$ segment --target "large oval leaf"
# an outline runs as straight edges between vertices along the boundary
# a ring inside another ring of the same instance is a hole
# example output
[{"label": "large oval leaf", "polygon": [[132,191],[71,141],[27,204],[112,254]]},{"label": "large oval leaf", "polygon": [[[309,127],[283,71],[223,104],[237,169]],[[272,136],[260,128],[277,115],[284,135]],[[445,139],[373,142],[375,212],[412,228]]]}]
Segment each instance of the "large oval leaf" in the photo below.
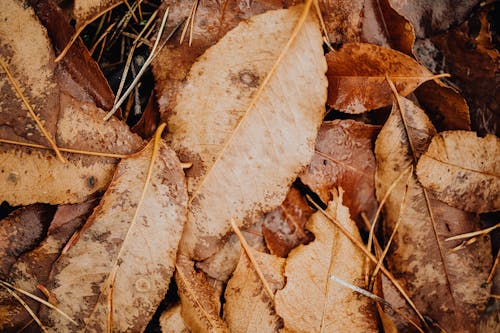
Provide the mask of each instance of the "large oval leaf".
[{"label": "large oval leaf", "polygon": [[169,121],[171,132],[169,137],[175,150],[185,159],[194,163],[188,179],[188,188],[191,193],[188,222],[184,231],[182,246],[184,252],[197,259],[204,259],[212,254],[222,245],[221,240],[230,230],[229,220],[234,217],[241,226],[246,221],[254,221],[266,211],[271,210],[282,202],[292,181],[311,158],[316,134],[324,113],[324,104],[326,96],[325,63],[319,26],[312,15],[303,16],[305,20],[291,44],[287,46],[304,8],[300,6],[285,10],[271,11],[255,17],[239,25],[205,53],[191,69],[187,82],[180,94],[177,105]]}]

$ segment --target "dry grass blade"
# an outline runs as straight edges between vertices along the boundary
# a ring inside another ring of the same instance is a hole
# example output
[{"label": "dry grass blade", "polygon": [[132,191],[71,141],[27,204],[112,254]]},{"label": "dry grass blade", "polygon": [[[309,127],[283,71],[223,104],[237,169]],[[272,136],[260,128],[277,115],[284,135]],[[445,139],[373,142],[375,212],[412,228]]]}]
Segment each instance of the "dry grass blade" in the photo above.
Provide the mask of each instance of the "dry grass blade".
[{"label": "dry grass blade", "polygon": [[7,288],[9,288],[25,295],[46,306],[56,311],[73,323],[76,324],[76,323],[71,317],[61,310],[52,304],[35,295],[16,287],[13,285],[5,281],[1,280],[0,279],[0,284]]},{"label": "dry grass blade", "polygon": [[14,78],[11,72],[4,61],[0,57],[0,64],[6,73],[11,84],[22,101],[28,110],[31,116],[36,123],[39,129],[45,137],[56,154],[59,159],[60,159],[62,163],[66,163],[66,161],[62,155],[54,140],[50,136],[46,130],[30,104],[24,95],[21,89]]},{"label": "dry grass blade", "polygon": [[400,311],[394,307],[388,302],[384,299],[364,289],[360,288],[345,281],[333,275],[330,275],[330,280],[334,281],[341,285],[365,296],[377,302],[389,307],[398,314],[402,316],[406,320],[421,333],[425,333],[417,324]]},{"label": "dry grass blade", "polygon": [[263,273],[254,257],[251,252],[250,246],[249,246],[239,228],[232,218],[231,222],[231,226],[233,230],[238,238],[245,252],[252,264],[262,283],[271,300],[275,299],[274,298],[274,294],[266,279],[265,278]]},{"label": "dry grass blade", "polygon": [[[378,261],[374,255],[369,252],[363,244],[354,238],[352,234],[345,229],[335,218],[331,216],[311,198],[312,197],[307,196],[308,199],[315,207],[318,210],[326,217],[347,237],[353,242],[353,244],[361,250],[367,258],[368,258],[377,265]],[[403,297],[415,312],[424,325],[427,325],[425,320],[423,316],[418,309],[407,293],[390,272],[382,265],[380,268],[381,272],[385,275],[401,294]]]},{"label": "dry grass blade", "polygon": [[[373,281],[374,281],[377,274],[388,252],[393,240],[396,233],[401,222],[401,217],[399,217],[394,227],[390,237],[383,251],[375,268],[372,273],[370,288],[371,289]],[[408,192],[408,185],[413,172],[413,166],[410,167],[410,172],[407,179],[405,191],[400,205],[401,209],[403,208],[406,203],[407,196]],[[406,173],[406,171],[402,173]]]},{"label": "dry grass blade", "polygon": [[462,234],[451,237],[445,239],[446,241],[450,241],[462,239],[475,237],[478,236],[485,235],[500,227],[500,223],[497,223],[497,224],[491,227],[473,232],[467,233]]},{"label": "dry grass blade", "polygon": [[21,304],[30,315],[33,319],[38,325],[43,332],[48,333],[47,329],[40,320],[37,316],[21,297],[14,292],[13,290],[3,283],[1,283],[2,287],[4,287],[7,291],[10,294]]},{"label": "dry grass blade", "polygon": [[[103,120],[106,121],[110,119],[117,110],[118,110],[132,90],[139,81],[149,65],[157,54],[156,50],[162,35],[169,12],[169,8],[167,8],[162,20],[161,25],[158,32],[157,38],[149,56],[144,63],[142,67],[133,81],[121,97],[115,104],[111,110],[107,113]],[[167,38],[167,40],[170,38],[177,29],[178,28],[174,28],[171,33]]]}]

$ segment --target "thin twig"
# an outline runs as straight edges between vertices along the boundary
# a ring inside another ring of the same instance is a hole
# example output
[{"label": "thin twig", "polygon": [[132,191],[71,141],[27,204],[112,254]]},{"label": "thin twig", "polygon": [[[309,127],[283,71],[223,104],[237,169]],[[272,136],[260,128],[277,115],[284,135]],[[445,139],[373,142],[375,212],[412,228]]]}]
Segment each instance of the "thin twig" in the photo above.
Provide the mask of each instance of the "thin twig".
[{"label": "thin twig", "polygon": [[486,282],[489,284],[492,280],[495,274],[496,270],[497,267],[500,261],[500,251],[498,251],[495,261],[490,272]]},{"label": "thin twig", "polygon": [[28,110],[32,118],[36,123],[39,129],[45,137],[56,154],[59,159],[60,159],[62,163],[66,163],[66,161],[62,155],[54,140],[52,139],[50,135],[46,130],[38,117],[30,104],[22,92],[20,88],[9,69],[2,59],[0,57],[0,64],[6,73],[11,84],[15,90],[18,96],[22,101]]},{"label": "thin twig", "polygon": [[500,227],[500,223],[497,223],[497,224],[491,227],[473,232],[466,233],[450,237],[445,239],[446,241],[450,241],[462,239],[469,238],[482,235],[485,235]]}]

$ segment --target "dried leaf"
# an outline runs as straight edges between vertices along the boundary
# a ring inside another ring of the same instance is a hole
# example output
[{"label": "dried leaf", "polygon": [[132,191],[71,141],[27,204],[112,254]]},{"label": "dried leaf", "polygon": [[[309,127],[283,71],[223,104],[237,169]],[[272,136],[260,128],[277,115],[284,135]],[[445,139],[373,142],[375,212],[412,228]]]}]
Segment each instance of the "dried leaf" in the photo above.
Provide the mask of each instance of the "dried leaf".
[{"label": "dried leaf", "polygon": [[[188,188],[191,194],[188,221],[183,236],[181,249],[195,259],[205,259],[219,249],[222,244],[221,239],[230,231],[229,222],[233,217],[241,224],[255,220],[281,203],[295,177],[309,161],[313,151],[313,142],[324,113],[326,82],[324,78],[325,65],[319,28],[312,15],[305,16],[303,23],[290,48],[285,48],[305,8],[300,6],[285,10],[277,10],[256,16],[231,31],[214,46],[208,50],[191,69],[188,81],[177,100],[178,104],[169,120],[170,132],[169,138],[182,160],[194,162],[188,180]],[[255,36],[259,36],[260,43],[254,43]],[[294,133],[293,141],[288,133]]]},{"label": "dried leaf", "polygon": [[[376,310],[370,300],[347,288],[329,279],[332,274],[341,279],[356,286],[363,286],[363,270],[364,256],[354,244],[337,229],[333,225],[320,211],[311,216],[306,226],[315,236],[315,240],[307,245],[301,245],[291,252],[286,262],[285,273],[287,283],[284,289],[278,291],[275,296],[276,312],[284,319],[285,329],[295,332],[377,332]],[[348,208],[342,205],[342,189],[338,197],[334,196],[326,211],[361,241],[356,225],[350,218]]]},{"label": "dried leaf", "polygon": [[[422,313],[438,323],[439,327],[448,331],[474,332],[481,308],[486,304],[488,297],[488,288],[484,286],[491,260],[491,248],[487,240],[482,239],[458,252],[450,250],[459,242],[444,242],[445,237],[477,230],[477,217],[449,206],[437,200],[421,186],[414,172],[406,184],[399,182],[390,194],[384,207],[385,211],[384,227],[387,235],[391,233],[396,223],[400,222],[387,258],[389,269],[403,281],[410,297]],[[436,131],[423,111],[405,98],[398,96],[390,116],[377,138],[375,152],[377,160],[376,181],[377,197],[381,199],[400,174],[412,166],[427,148]]]},{"label": "dried leaf", "polygon": [[[26,253],[19,258],[13,266],[8,278],[11,283],[17,287],[39,297],[45,298],[36,286],[40,284],[45,286],[48,281],[50,272],[53,264],[60,255],[62,249],[75,232],[81,227],[88,217],[97,203],[97,199],[93,199],[77,205],[60,205],[57,210],[50,224],[47,237],[37,248],[32,251]],[[0,330],[4,331],[15,331],[21,329],[32,321],[31,316],[19,302],[3,289],[0,292]],[[29,307],[36,313],[40,307],[40,303],[30,298],[21,295]],[[39,327],[33,322],[26,331],[29,332],[39,332]]]},{"label": "dried leaf", "polygon": [[230,332],[224,321],[219,317],[220,309],[220,294],[213,288],[209,284],[203,273],[197,273],[194,269],[193,262],[181,255],[177,258],[175,278],[182,306],[181,311],[182,317],[186,325],[193,333],[204,332]]},{"label": "dried leaf", "polygon": [[[194,16],[193,27],[187,30],[185,40],[180,44],[181,31],[169,41],[152,63],[152,69],[155,76],[155,88],[162,117],[165,121],[177,103],[179,89],[183,86],[190,69],[198,57],[202,55],[206,50],[217,42],[229,31],[234,28],[242,21],[271,9],[282,9],[284,1],[270,0],[227,0],[223,2],[214,0],[199,1]],[[167,22],[166,30],[169,31],[188,16],[193,6],[193,1],[182,1],[164,0],[161,9],[169,8],[170,22]]]},{"label": "dried leaf", "polygon": [[351,120],[335,120],[331,122],[324,122],[321,127],[316,142],[315,154],[309,166],[300,176],[301,181],[317,194],[324,203],[328,202],[332,199],[331,192],[334,188],[341,187],[345,190],[343,201],[350,211],[351,215],[360,227],[364,225],[360,213],[365,212],[370,220],[374,217],[377,206],[374,181],[375,165],[375,159],[372,149],[378,131],[378,127]]},{"label": "dried leaf", "polygon": [[424,187],[438,199],[454,207],[467,211],[479,213],[500,210],[500,139],[493,135],[488,135],[481,139],[475,132],[459,131],[449,131],[441,133],[434,137],[426,152],[420,158],[417,167],[418,179]]},{"label": "dried leaf", "polygon": [[186,326],[182,318],[181,313],[181,304],[177,303],[163,312],[160,317],[159,321],[162,333],[189,333],[191,332]]},{"label": "dried leaf", "polygon": [[327,53],[328,70],[327,75],[329,83],[327,103],[334,108],[344,112],[357,114],[392,104],[391,90],[385,81],[386,73],[396,86],[399,93],[404,96],[408,95],[422,83],[436,77],[432,73],[413,59],[406,55],[397,51],[374,45],[361,43],[344,44],[340,50]]},{"label": "dried leaf", "polygon": [[[168,281],[173,273],[178,243],[180,239],[186,214],[187,196],[182,168],[176,156],[157,135],[156,140],[149,143],[144,150],[121,161],[118,166],[113,179],[101,202],[87,222],[78,240],[65,255],[58,260],[51,274],[53,282],[48,286],[60,309],[79,322],[79,328],[61,319],[58,314],[49,311],[50,326],[57,331],[73,331],[80,328],[85,331],[100,332],[105,331],[107,327],[119,331],[142,331],[145,327],[168,289]],[[90,262],[93,269],[93,274],[87,273]],[[74,301],[85,297],[85,302]]]},{"label": "dried leaf", "polygon": [[34,248],[42,238],[55,209],[46,205],[37,204],[30,206],[22,207],[14,211],[4,218],[0,220],[0,279],[6,279],[11,267],[20,255]]},{"label": "dried leaf", "polygon": [[[242,252],[238,265],[227,285],[225,293],[224,317],[231,332],[238,333],[249,332],[247,333],[260,332],[278,332],[278,329],[282,327],[281,319],[276,315],[273,302],[267,294],[260,279],[246,254]],[[252,254],[263,272],[265,278],[273,292],[284,287],[285,283],[283,273],[285,260],[278,257],[257,251],[252,250]]]},{"label": "dried leaf", "polygon": [[75,28],[77,32],[82,31],[84,27],[106,12],[112,9],[123,2],[123,0],[95,0],[91,1],[85,0],[75,0],[73,6],[71,14],[72,18],[76,20]]},{"label": "dried leaf", "polygon": [[[12,147],[9,149],[0,147],[0,154],[2,162],[0,166],[1,180],[3,185],[0,189],[0,198],[7,201],[12,205],[28,204],[36,202],[42,202],[55,204],[80,202],[93,193],[104,190],[108,186],[117,163],[116,159],[100,157],[71,155],[65,154],[68,161],[64,164],[49,151],[27,148]],[[106,123],[101,122],[105,112],[91,104],[78,103],[69,97],[61,94],[61,113],[58,120],[57,137],[60,146],[88,151],[98,150],[103,153],[129,154],[139,149],[142,145],[142,140],[137,136],[132,134],[126,124],[114,119]],[[44,183],[43,187],[37,186]]]},{"label": "dried leaf", "polygon": [[426,82],[417,88],[415,92],[419,103],[427,112],[433,123],[439,131],[446,130],[470,130],[470,119],[469,108],[464,98],[454,89],[437,80]]},{"label": "dried leaf", "polygon": [[480,1],[478,0],[462,0],[458,1],[450,0],[424,0],[416,1],[394,0],[389,0],[389,2],[394,9],[406,18],[412,23],[418,38],[431,36],[441,31],[447,30],[451,26],[462,22],[470,12]]},{"label": "dried leaf", "polygon": [[319,7],[322,14],[329,40],[335,44],[339,44],[349,42],[360,42],[363,23],[363,13],[365,4],[365,0],[344,1],[340,0],[319,0]]},{"label": "dried leaf", "polygon": [[309,205],[298,189],[292,186],[282,204],[278,207],[264,216],[262,223],[262,233],[265,239],[267,247],[271,253],[280,257],[286,257],[291,250],[300,244],[309,242],[313,239],[310,234],[304,228],[307,221],[314,211]]}]

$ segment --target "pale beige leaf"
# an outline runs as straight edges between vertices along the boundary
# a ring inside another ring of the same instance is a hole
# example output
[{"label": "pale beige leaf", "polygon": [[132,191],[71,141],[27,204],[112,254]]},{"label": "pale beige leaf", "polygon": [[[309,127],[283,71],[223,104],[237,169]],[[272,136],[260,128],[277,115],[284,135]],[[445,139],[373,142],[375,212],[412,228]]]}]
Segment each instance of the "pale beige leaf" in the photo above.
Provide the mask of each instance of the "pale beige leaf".
[{"label": "pale beige leaf", "polygon": [[[282,326],[282,322],[275,312],[273,302],[268,295],[261,281],[249,259],[246,253],[242,252],[237,267],[227,285],[225,293],[224,317],[232,333],[275,332]],[[284,287],[285,280],[283,275],[285,259],[276,256],[253,250],[250,251],[256,260],[266,279],[273,292]]]},{"label": "pale beige leaf", "polygon": [[[72,16],[76,21],[75,27],[77,31],[81,31],[84,27],[100,16],[123,2],[123,0],[75,0],[73,5],[72,12]],[[134,2],[129,2],[131,6]]]},{"label": "pale beige leaf", "polygon": [[228,333],[230,332],[225,322],[219,316],[221,306],[220,301],[220,292],[211,286],[202,272],[197,273],[194,269],[193,262],[184,256],[179,255],[176,265],[175,279],[181,301],[181,311],[182,317],[187,327],[194,333],[217,332],[223,332]]},{"label": "pale beige leaf", "polygon": [[186,326],[182,318],[181,311],[181,305],[182,304],[178,303],[164,311],[161,315],[159,319],[160,328],[162,333],[189,333],[191,332]]},{"label": "pale beige leaf", "polygon": [[[316,134],[324,113],[324,104],[326,97],[325,63],[320,30],[312,14],[307,17],[298,34],[273,71],[271,70],[290,37],[304,8],[299,6],[286,10],[269,11],[240,24],[201,56],[191,69],[188,79],[177,100],[177,104],[169,120],[170,132],[169,138],[174,148],[185,161],[193,162],[192,177],[188,178],[188,188],[191,195],[188,222],[183,235],[182,246],[183,252],[199,260],[206,258],[219,249],[222,244],[221,239],[230,231],[229,220],[234,217],[241,227],[245,221],[253,221],[282,202],[292,181],[311,158]],[[270,79],[265,81],[267,74]]]},{"label": "pale beige leaf", "polygon": [[434,137],[427,151],[421,156],[417,166],[417,173],[419,181],[438,199],[454,207],[468,211],[479,213],[500,210],[500,139],[493,135],[488,135],[483,138],[478,137],[475,132],[461,131],[448,131],[441,133]]},{"label": "pale beige leaf", "polygon": [[[287,282],[285,288],[277,292],[275,297],[276,311],[284,320],[285,329],[295,332],[378,332],[375,307],[369,299],[361,296],[357,293],[331,280],[330,275],[334,275],[340,279],[359,287],[363,287],[363,269],[364,257],[360,250],[331,223],[321,212],[317,212],[311,217],[306,226],[315,236],[315,240],[307,245],[301,245],[293,250],[286,261],[285,274]],[[334,196],[326,211],[340,223],[360,241],[359,232],[354,222],[350,219],[349,210],[342,203],[342,192],[340,188],[340,196]]]},{"label": "pale beige leaf", "polygon": [[[422,314],[432,319],[442,328],[450,332],[475,332],[480,310],[486,304],[488,297],[488,287],[484,286],[491,261],[491,249],[488,240],[483,238],[459,251],[451,251],[460,241],[445,242],[446,237],[477,230],[477,217],[469,214],[438,201],[421,186],[414,172],[407,182],[398,182],[389,195],[384,207],[384,226],[386,237],[389,237],[397,222],[400,223],[387,256],[388,267],[405,285],[409,295]],[[407,99],[400,96],[376,141],[375,152],[377,161],[376,178],[376,195],[381,200],[400,174],[415,164],[418,159],[426,150],[436,131],[424,111]],[[392,303],[392,299],[386,298]]]},{"label": "pale beige leaf", "polygon": [[[6,145],[0,149],[0,180],[3,185],[0,189],[0,198],[12,205],[24,205],[36,202],[41,202],[55,204],[81,202],[92,193],[105,190],[111,180],[117,161],[116,159],[70,154],[63,154],[68,159],[65,164],[58,160],[52,151],[28,148],[15,147]],[[143,144],[141,138],[131,133],[127,125],[116,119],[112,119],[107,123],[102,122],[105,112],[92,104],[77,102],[68,96],[61,94],[61,112],[59,116],[57,131],[57,141],[61,147],[106,153],[129,154],[138,150]]]},{"label": "pale beige leaf", "polygon": [[[118,331],[142,331],[145,327],[168,289],[168,283],[173,273],[177,249],[186,215],[187,195],[182,168],[178,159],[163,141],[159,141],[157,160],[151,161],[155,148],[152,141],[140,152],[120,162],[110,185],[101,202],[87,222],[77,242],[56,263],[52,272],[52,281],[48,288],[53,295],[59,307],[80,324],[76,328],[51,310],[48,314],[52,329],[59,332],[66,332],[80,330],[87,332],[104,332],[108,324],[109,305],[112,305],[112,329]],[[147,172],[153,162],[151,177],[147,183]]]}]

